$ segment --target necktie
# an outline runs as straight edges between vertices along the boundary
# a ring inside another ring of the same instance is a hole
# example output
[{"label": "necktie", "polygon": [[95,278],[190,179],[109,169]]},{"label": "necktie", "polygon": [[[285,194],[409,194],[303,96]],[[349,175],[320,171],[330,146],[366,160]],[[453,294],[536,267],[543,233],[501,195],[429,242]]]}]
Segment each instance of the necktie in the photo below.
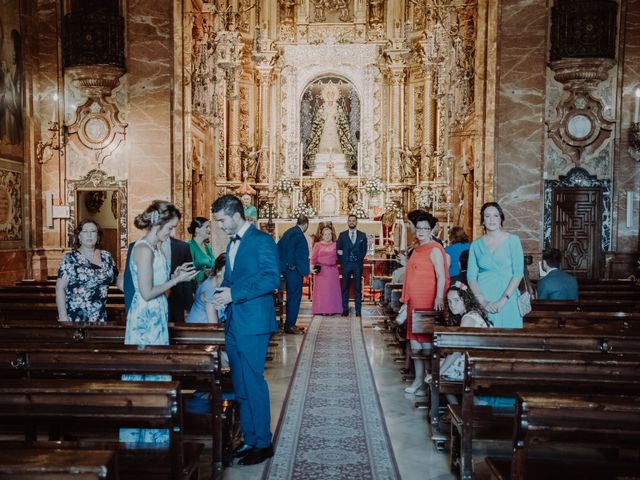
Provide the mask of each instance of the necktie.
[{"label": "necktie", "polygon": [[241,239],[241,237],[240,236],[236,234],[237,235],[233,235],[230,240],[232,244],[233,243],[237,241],[240,241]]},{"label": "necktie", "polygon": [[356,232],[352,231],[351,233],[350,231],[350,239],[352,244],[355,244],[356,236]]}]

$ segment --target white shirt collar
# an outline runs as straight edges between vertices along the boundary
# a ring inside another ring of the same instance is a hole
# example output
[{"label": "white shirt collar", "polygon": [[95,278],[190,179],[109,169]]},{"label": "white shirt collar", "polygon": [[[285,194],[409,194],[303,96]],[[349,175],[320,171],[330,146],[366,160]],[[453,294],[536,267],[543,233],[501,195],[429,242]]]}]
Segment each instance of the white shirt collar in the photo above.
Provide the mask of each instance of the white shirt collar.
[{"label": "white shirt collar", "polygon": [[251,225],[251,223],[247,221],[244,224],[238,231],[236,234],[237,235],[241,238],[242,238]]}]

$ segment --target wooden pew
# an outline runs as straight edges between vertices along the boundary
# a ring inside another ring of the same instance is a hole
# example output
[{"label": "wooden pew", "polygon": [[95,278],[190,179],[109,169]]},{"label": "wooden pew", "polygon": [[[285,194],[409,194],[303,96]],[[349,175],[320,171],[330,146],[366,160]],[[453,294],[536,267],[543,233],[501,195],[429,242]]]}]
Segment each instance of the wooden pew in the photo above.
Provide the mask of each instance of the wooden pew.
[{"label": "wooden pew", "polygon": [[602,312],[611,311],[617,311],[636,312],[640,311],[640,301],[636,300],[623,300],[607,299],[605,294],[604,298],[573,301],[541,300],[532,300],[532,309],[536,310],[555,311],[553,312],[570,310],[579,311],[598,311]]},{"label": "wooden pew", "polygon": [[564,329],[599,330],[631,334],[640,331],[640,312],[606,311],[601,312],[566,310],[551,311],[535,310],[524,316],[524,329],[541,328],[549,329],[554,328]]},{"label": "wooden pew", "polygon": [[200,417],[199,422],[212,424],[209,433],[212,442],[213,472],[221,474],[224,462],[229,463],[231,459],[231,445],[225,444],[230,428],[225,429],[219,360],[220,346],[173,345],[169,346],[148,346],[143,349],[130,345],[114,345],[102,346],[95,344],[46,345],[26,343],[0,347],[0,371],[3,377],[57,378],[118,379],[125,373],[156,374],[170,374],[173,380],[180,380],[183,389],[189,388],[208,391],[211,397],[209,414],[210,420]]},{"label": "wooden pew", "polygon": [[[636,395],[640,393],[640,356],[634,355],[570,354],[537,353],[508,351],[504,352],[466,352],[465,357],[465,374],[461,407],[448,406],[451,414],[451,468],[455,468],[459,454],[460,475],[463,480],[473,479],[472,452],[473,438],[505,438],[500,435],[512,431],[513,419],[510,415],[493,416],[490,410],[474,407],[474,397],[478,395],[489,395],[512,396],[519,392],[567,392],[590,393],[594,392]],[[475,411],[483,412],[482,419]]]},{"label": "wooden pew", "polygon": [[114,480],[118,478],[114,451],[103,450],[26,449],[24,449],[26,450],[6,450],[0,451],[0,479],[23,480]]},{"label": "wooden pew", "polygon": [[[552,472],[558,470],[559,462],[548,462],[546,475],[540,476],[540,470],[536,477],[527,474],[529,450],[531,446],[551,441],[557,442],[581,444],[590,443],[595,446],[607,448],[614,446],[634,448],[640,445],[640,403],[636,397],[605,395],[532,394],[520,393],[517,399],[517,404],[510,473],[507,478],[522,479],[530,478],[549,478]],[[640,476],[640,464],[636,464],[635,474]],[[598,478],[606,477],[606,472],[598,471]],[[606,469],[615,468],[611,463],[606,465]],[[587,468],[595,468],[587,464]]]},{"label": "wooden pew", "polygon": [[[167,450],[156,445],[140,448],[136,445],[125,446],[127,452],[137,452],[137,465],[145,465],[143,477],[149,479],[149,472],[156,463],[157,455],[162,452],[168,453],[172,479],[188,479],[197,473],[197,462],[189,464],[185,461],[185,448],[182,437],[181,409],[179,399],[181,385],[177,382],[151,382],[64,380],[47,380],[22,379],[18,380],[0,380],[0,426],[16,424],[24,426],[26,441],[33,441],[37,430],[45,429],[50,432],[60,427],[63,422],[65,430],[77,433],[81,431],[115,437],[120,427],[149,428],[164,428],[169,430],[170,442]],[[153,466],[145,463],[146,458],[154,458]]]},{"label": "wooden pew", "polygon": [[[57,322],[58,313],[55,301],[33,302],[28,303],[21,301],[4,301],[0,303],[0,323],[6,322],[25,321],[42,321],[50,323]],[[107,313],[107,321],[112,322],[125,322],[125,311],[124,304],[111,304],[107,303],[106,307]]]},{"label": "wooden pew", "polygon": [[433,333],[434,338],[431,363],[432,371],[430,416],[432,428],[437,429],[439,421],[440,395],[444,393],[459,394],[462,388],[462,381],[445,381],[440,376],[440,360],[451,353],[469,351],[478,352],[485,351],[490,352],[494,351],[574,353],[608,353],[640,354],[640,337],[620,335],[604,335],[600,333],[581,332],[551,329],[550,330],[495,329],[450,327],[436,327]]},{"label": "wooden pew", "polygon": [[[51,324],[34,322],[14,324],[4,324],[0,323],[0,339],[4,342],[30,342],[53,343],[86,343],[115,344],[120,345],[124,344],[125,330],[125,324],[117,324],[65,323],[58,322]],[[169,343],[179,345],[224,345],[224,326],[219,324],[177,324],[169,323]]]}]

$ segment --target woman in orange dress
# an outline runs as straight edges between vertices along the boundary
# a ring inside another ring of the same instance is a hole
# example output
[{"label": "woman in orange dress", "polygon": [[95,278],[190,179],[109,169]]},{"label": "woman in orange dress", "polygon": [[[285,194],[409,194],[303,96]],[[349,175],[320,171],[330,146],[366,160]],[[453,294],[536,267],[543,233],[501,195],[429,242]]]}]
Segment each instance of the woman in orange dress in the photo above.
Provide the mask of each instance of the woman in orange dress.
[{"label": "woman in orange dress", "polygon": [[[402,293],[401,302],[407,304],[407,338],[410,342],[412,353],[416,355],[431,348],[432,335],[412,334],[412,316],[413,310],[444,310],[444,295],[449,286],[449,278],[446,266],[446,255],[442,246],[433,239],[432,231],[438,220],[428,213],[422,211],[415,221],[416,237],[419,243],[413,250],[412,254],[407,263]],[[424,360],[414,359],[415,379],[411,386],[406,388],[404,392],[420,396],[426,396],[426,388],[424,384],[425,372]]]}]

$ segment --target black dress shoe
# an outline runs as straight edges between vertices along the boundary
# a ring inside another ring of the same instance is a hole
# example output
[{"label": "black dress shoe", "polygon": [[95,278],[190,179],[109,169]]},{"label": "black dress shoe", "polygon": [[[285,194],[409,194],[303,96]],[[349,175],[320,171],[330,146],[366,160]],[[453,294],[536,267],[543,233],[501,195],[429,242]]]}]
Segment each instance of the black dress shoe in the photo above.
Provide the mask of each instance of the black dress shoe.
[{"label": "black dress shoe", "polygon": [[342,316],[344,317],[348,317],[349,316],[349,312],[345,310],[345,311],[342,312]]},{"label": "black dress shoe", "polygon": [[358,317],[361,317],[361,315],[362,317],[361,312],[356,312],[356,314],[354,314]]},{"label": "black dress shoe", "polygon": [[270,458],[274,456],[273,446],[269,445],[268,447],[262,448],[255,448],[249,451],[238,463],[240,465],[254,465],[259,464]]},{"label": "black dress shoe", "polygon": [[252,450],[254,449],[254,447],[246,444],[242,444],[241,446],[234,450],[233,454],[233,458],[240,458],[244,456]]}]

